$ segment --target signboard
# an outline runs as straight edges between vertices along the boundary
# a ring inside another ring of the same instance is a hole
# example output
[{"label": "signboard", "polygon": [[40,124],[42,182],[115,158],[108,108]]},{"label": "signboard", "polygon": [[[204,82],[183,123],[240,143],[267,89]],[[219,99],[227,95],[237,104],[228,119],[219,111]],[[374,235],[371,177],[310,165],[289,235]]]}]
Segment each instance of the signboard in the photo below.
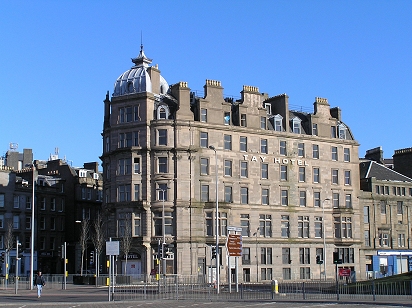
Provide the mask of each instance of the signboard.
[{"label": "signboard", "polygon": [[242,256],[242,236],[239,234],[229,234],[228,236],[226,245],[229,253],[229,256]]},{"label": "signboard", "polygon": [[346,277],[350,277],[351,273],[351,269],[347,268],[339,268],[339,276]]},{"label": "signboard", "polygon": [[106,255],[119,255],[119,241],[106,241]]}]

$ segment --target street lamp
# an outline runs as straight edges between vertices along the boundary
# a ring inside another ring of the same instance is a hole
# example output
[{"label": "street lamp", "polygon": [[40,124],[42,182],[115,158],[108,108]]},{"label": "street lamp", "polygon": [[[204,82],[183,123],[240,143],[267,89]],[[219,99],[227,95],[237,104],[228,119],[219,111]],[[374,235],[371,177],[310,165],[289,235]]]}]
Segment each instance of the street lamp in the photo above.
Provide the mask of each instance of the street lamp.
[{"label": "street lamp", "polygon": [[219,245],[219,230],[218,203],[218,166],[217,153],[216,148],[212,145],[210,145],[209,148],[214,151],[215,155],[215,177],[216,203],[216,207],[215,212],[216,210],[216,217],[215,215],[216,220],[215,224],[216,230],[215,234],[216,238],[216,278],[217,290],[217,294],[219,294],[219,288],[220,280],[219,276],[220,266]]},{"label": "street lamp", "polygon": [[259,226],[256,230],[256,232],[252,235],[256,237],[256,267],[257,275],[256,282],[258,282],[259,271],[258,260],[258,246],[257,237],[258,239]]},{"label": "street lamp", "polygon": [[[31,242],[30,263],[30,272],[31,278],[30,282],[34,277],[34,231],[35,221],[34,223],[35,215],[35,172],[36,168],[34,164],[32,166],[32,198],[31,225]],[[30,290],[33,290],[33,283],[30,283]]]},{"label": "street lamp", "polygon": [[166,186],[165,188],[159,188],[155,189],[158,191],[162,191],[162,235],[163,239],[162,246],[162,267],[163,275],[167,274],[166,273],[165,266],[165,261],[164,254],[165,256],[164,248],[166,243],[165,240],[165,198],[165,192],[170,188]]},{"label": "street lamp", "polygon": [[325,282],[327,277],[326,274],[326,242],[325,223],[325,218],[324,205],[325,201],[331,201],[329,200],[331,199],[327,198],[322,201],[322,222],[323,248],[323,260],[324,272]]}]

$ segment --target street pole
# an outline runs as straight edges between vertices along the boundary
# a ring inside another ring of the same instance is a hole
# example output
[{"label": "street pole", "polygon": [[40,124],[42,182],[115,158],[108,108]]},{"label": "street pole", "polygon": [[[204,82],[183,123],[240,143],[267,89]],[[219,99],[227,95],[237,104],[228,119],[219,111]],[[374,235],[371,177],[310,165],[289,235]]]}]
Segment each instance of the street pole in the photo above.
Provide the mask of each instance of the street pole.
[{"label": "street pole", "polygon": [[256,282],[258,282],[259,271],[258,258],[258,244],[257,237],[258,239],[259,226],[256,230],[256,232],[254,233],[256,241],[256,269],[257,273]]},{"label": "street pole", "polygon": [[[30,281],[32,281],[34,277],[34,236],[35,220],[34,222],[35,216],[35,172],[36,168],[33,162],[32,169],[32,186],[31,215],[31,243],[30,264]],[[30,290],[33,290],[33,283],[30,283]]]},{"label": "street pole", "polygon": [[155,190],[162,191],[162,241],[162,254],[161,258],[162,262],[162,274],[165,275],[166,275],[166,263],[165,254],[164,250],[166,242],[165,239],[165,192],[170,188],[169,187],[163,188],[158,188]]},{"label": "street pole", "polygon": [[215,208],[216,213],[214,214],[216,214],[215,218],[216,218],[215,224],[216,230],[216,276],[217,291],[217,294],[221,293],[220,292],[220,279],[219,274],[220,270],[220,266],[219,245],[219,218],[218,209],[219,211],[218,202],[218,166],[217,153],[216,149],[212,144],[208,147],[213,150],[215,155],[215,176],[216,204],[216,210]]},{"label": "street pole", "polygon": [[329,201],[331,199],[327,198],[322,201],[322,227],[323,245],[323,260],[324,274],[325,282],[327,278],[326,273],[326,242],[325,223],[325,211],[324,213],[325,205],[325,201]]},{"label": "street pole", "polygon": [[66,291],[67,276],[66,278],[67,264],[67,252],[66,254],[67,246],[65,241],[64,243],[64,288]]},{"label": "street pole", "polygon": [[17,239],[16,242],[16,259],[15,266],[16,266],[15,273],[15,294],[19,293],[18,292],[18,284],[19,278],[18,273],[19,273],[18,269],[19,253],[19,247],[21,244]]}]

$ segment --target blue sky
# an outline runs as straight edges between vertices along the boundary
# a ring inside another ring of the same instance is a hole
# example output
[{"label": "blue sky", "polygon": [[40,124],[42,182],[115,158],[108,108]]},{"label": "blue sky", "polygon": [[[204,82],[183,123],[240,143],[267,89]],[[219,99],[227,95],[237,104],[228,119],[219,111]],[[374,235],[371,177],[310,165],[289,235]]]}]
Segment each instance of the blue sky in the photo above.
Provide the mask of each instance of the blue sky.
[{"label": "blue sky", "polygon": [[111,95],[116,78],[132,66],[131,58],[138,55],[142,32],[145,53],[158,67],[169,84],[185,80],[191,89],[202,91],[206,79],[220,80],[226,96],[239,96],[243,85],[255,86],[272,96],[287,92],[291,107],[312,111],[315,97],[327,97],[332,108],[338,106],[342,109],[342,119],[349,126],[360,145],[359,153],[362,157],[367,149],[382,145],[385,157],[391,157],[395,149],[412,147],[409,116],[412,112],[412,1],[215,1],[79,1],[5,1],[0,2],[0,9],[3,13],[0,22],[1,55],[0,60],[1,117],[0,156],[6,153],[10,142],[19,143],[19,150],[32,147],[35,159],[46,159],[59,147],[59,156],[66,159],[75,166],[81,166],[84,162],[98,161],[102,151],[103,102],[107,90]]}]

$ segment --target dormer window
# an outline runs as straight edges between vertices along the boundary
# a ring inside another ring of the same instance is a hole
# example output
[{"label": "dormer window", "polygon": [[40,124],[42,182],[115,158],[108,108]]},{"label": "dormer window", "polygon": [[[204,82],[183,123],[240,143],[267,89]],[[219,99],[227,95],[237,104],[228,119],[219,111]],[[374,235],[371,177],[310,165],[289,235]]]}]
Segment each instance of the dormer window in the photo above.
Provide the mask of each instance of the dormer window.
[{"label": "dormer window", "polygon": [[293,133],[300,134],[301,132],[301,121],[298,117],[294,117],[292,120],[292,129]]},{"label": "dormer window", "polygon": [[271,104],[267,103],[266,102],[265,107],[267,114],[271,115]]},{"label": "dormer window", "polygon": [[157,119],[168,119],[169,117],[169,110],[168,106],[164,105],[160,105],[157,109]]},{"label": "dormer window", "polygon": [[347,129],[345,125],[341,123],[341,124],[338,125],[339,137],[339,139],[346,139]]},{"label": "dormer window", "polygon": [[284,130],[281,128],[283,127],[282,124],[283,117],[279,114],[278,114],[276,115],[275,115],[273,119],[274,123],[274,130],[276,131],[280,131]]},{"label": "dormer window", "polygon": [[224,123],[225,125],[229,125],[230,123],[230,112],[225,112],[224,115]]}]

